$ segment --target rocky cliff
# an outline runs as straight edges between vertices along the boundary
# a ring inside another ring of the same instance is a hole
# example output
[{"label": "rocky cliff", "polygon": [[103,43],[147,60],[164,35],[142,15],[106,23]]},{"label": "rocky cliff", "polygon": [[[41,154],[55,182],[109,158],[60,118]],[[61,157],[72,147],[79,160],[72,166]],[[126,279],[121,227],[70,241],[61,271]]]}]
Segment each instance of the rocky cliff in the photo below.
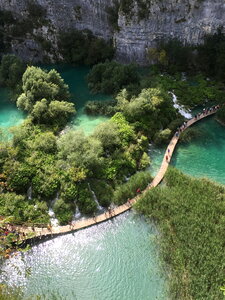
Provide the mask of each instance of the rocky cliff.
[{"label": "rocky cliff", "polygon": [[[205,33],[214,33],[218,27],[223,26],[225,22],[225,5],[224,0],[140,0],[120,0],[116,2],[115,0],[36,0],[36,3],[42,6],[45,11],[45,22],[39,26],[35,26],[21,37],[15,34],[10,40],[13,52],[18,54],[25,60],[38,61],[42,61],[46,56],[52,60],[59,56],[57,49],[57,33],[61,30],[65,31],[75,27],[77,30],[88,29],[92,31],[94,35],[107,39],[113,39],[116,50],[116,58],[121,61],[126,62],[136,62],[140,64],[147,64],[146,50],[155,46],[160,39],[178,38],[184,42],[195,44],[201,42]],[[7,11],[11,11],[20,26],[20,19],[30,19],[33,23],[32,14],[30,17],[28,6],[31,1],[27,0],[0,0],[0,10]],[[116,15],[117,29],[109,22],[112,12]],[[52,49],[43,49],[43,41],[52,43]],[[6,27],[10,29],[10,23]],[[111,6],[111,12],[108,11]]]}]

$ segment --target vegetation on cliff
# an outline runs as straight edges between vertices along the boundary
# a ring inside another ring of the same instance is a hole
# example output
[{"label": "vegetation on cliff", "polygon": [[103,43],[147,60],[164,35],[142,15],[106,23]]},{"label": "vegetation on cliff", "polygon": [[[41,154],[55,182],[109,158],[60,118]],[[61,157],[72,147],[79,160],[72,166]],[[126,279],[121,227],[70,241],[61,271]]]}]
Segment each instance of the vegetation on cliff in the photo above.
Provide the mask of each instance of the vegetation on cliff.
[{"label": "vegetation on cliff", "polygon": [[65,62],[72,64],[78,64],[93,65],[102,62],[106,61],[108,59],[112,59],[114,54],[114,50],[111,41],[107,42],[100,38],[95,37],[90,30],[86,30],[80,31],[74,29],[70,31],[60,33],[58,38],[59,40],[58,42],[59,50],[62,55]]},{"label": "vegetation on cliff", "polygon": [[224,255],[224,228],[225,224],[224,215],[224,204],[225,192],[224,187],[213,183],[205,179],[194,179],[188,176],[184,175],[178,170],[170,168],[167,172],[165,178],[166,186],[154,188],[150,190],[140,199],[136,205],[136,209],[148,217],[155,222],[161,233],[159,241],[161,256],[169,273],[170,294],[173,299],[206,299],[211,300],[218,299],[224,299],[223,293],[220,289],[224,284],[224,276],[225,266],[223,257]]}]

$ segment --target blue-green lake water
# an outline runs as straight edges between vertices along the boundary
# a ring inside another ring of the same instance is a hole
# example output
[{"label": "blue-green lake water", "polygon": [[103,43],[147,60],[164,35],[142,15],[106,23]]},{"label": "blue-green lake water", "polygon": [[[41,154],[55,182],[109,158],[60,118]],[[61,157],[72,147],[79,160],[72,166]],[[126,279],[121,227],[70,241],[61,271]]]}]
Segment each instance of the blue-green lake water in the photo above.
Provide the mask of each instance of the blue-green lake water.
[{"label": "blue-green lake water", "polygon": [[[225,184],[225,127],[216,121],[214,115],[205,119],[194,125],[196,127],[200,129],[202,133],[201,137],[190,142],[185,144],[179,143],[178,144],[172,158],[171,164],[183,172],[192,176],[197,177],[206,177],[210,179],[219,183]],[[150,169],[155,175],[159,168],[164,154],[165,148],[157,148],[152,145],[150,152],[150,156],[153,162]]]},{"label": "blue-green lake water", "polygon": [[23,121],[25,117],[23,113],[17,109],[16,104],[11,101],[10,98],[10,94],[8,90],[3,88],[0,88],[0,128],[4,129],[2,130],[7,130],[11,127],[19,124]]},{"label": "blue-green lake water", "polygon": [[[24,299],[36,299],[35,295],[41,295],[41,299],[47,299],[110,300],[124,299],[135,300],[166,300],[166,281],[161,275],[160,264],[157,255],[156,241],[159,235],[153,225],[149,224],[142,218],[130,212],[102,224],[75,233],[59,237],[35,246],[29,251],[5,262],[2,267],[0,282],[6,282],[12,286],[21,287],[24,294]],[[187,144],[178,144],[171,163],[185,173],[198,177],[207,177],[225,185],[225,129],[211,117],[196,124],[204,133],[199,139]],[[78,115],[72,123],[77,128],[83,128],[86,133],[90,133],[97,124],[105,120],[105,118],[89,118],[82,111],[83,104],[88,100],[105,100],[110,99],[104,95],[91,95],[87,88],[85,79],[88,69],[84,67],[80,68],[56,67],[70,86],[72,97],[78,111]],[[11,103],[6,102],[6,96],[2,96],[3,90],[0,90],[1,97],[0,112],[0,125],[6,128],[21,122],[24,117]],[[150,153],[152,164],[150,169],[154,174],[158,170],[165,150],[151,146]]]}]

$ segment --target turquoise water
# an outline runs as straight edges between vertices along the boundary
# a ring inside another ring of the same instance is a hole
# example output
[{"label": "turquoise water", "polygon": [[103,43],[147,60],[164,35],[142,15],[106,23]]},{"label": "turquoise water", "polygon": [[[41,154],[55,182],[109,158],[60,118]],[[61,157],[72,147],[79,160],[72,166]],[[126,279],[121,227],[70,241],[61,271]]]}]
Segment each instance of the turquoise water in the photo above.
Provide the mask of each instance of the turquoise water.
[{"label": "turquoise water", "polygon": [[[33,299],[34,295],[40,295],[41,299],[86,300],[128,300],[165,300],[165,283],[163,279],[160,275],[159,265],[155,240],[158,235],[154,227],[146,223],[144,219],[132,213],[126,213],[111,221],[71,234],[59,237],[34,247],[27,253],[11,259],[4,264],[3,268],[3,272],[0,279],[12,286],[22,287],[25,294],[24,299],[29,296]],[[54,299],[52,295],[56,296]]]},{"label": "turquoise water", "polygon": [[[81,67],[61,66],[55,65],[51,65],[43,68],[51,69],[49,68],[56,68],[69,86],[70,91],[71,95],[71,101],[75,103],[77,113],[75,117],[71,122],[71,126],[76,129],[81,129],[87,134],[91,134],[97,125],[109,119],[103,116],[97,116],[95,117],[86,115],[83,111],[84,104],[88,101],[98,100],[103,101],[112,99],[111,96],[100,94],[92,95],[87,87],[86,77],[90,69],[91,68],[83,66]],[[0,127],[4,128],[4,130],[8,129],[13,126],[20,124],[25,118],[25,114],[18,110],[15,104],[10,99],[10,95],[8,90],[0,87]]]},{"label": "turquoise water", "polygon": [[2,130],[7,130],[11,127],[19,124],[23,121],[25,117],[23,113],[17,109],[16,105],[10,99],[10,95],[8,90],[3,88],[0,88],[0,128],[4,129]]},{"label": "turquoise water", "polygon": [[[203,120],[193,126],[200,128],[203,133],[200,139],[194,140],[189,143],[182,144],[178,143],[174,154],[172,158],[171,164],[185,173],[191,175],[195,177],[206,177],[210,179],[220,183],[225,184],[225,127],[216,121],[214,116]],[[150,169],[155,175],[158,170],[164,154],[165,148],[158,148],[152,146],[150,152],[150,156],[153,162],[153,163]]]},{"label": "turquoise water", "polygon": [[83,108],[87,101],[99,100],[100,101],[111,100],[112,98],[111,96],[103,94],[91,94],[87,86],[87,82],[86,78],[89,71],[90,67],[85,66],[73,67],[65,65],[54,65],[52,66],[47,66],[48,70],[49,69],[54,67],[61,75],[65,81],[65,83],[69,85],[69,89],[71,94],[71,100],[75,105],[77,112],[76,117],[73,119],[72,124],[73,128],[77,129],[81,129],[87,134],[91,134],[94,130],[96,126],[105,121],[109,119],[108,117],[100,116],[89,116],[84,113]]}]

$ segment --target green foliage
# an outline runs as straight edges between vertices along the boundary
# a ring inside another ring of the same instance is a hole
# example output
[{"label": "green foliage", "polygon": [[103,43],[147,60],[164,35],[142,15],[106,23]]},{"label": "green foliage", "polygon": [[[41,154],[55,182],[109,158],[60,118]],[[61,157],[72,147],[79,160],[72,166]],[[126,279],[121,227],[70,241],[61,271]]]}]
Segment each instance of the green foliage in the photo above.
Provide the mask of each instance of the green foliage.
[{"label": "green foliage", "polygon": [[117,112],[117,108],[116,107],[117,101],[113,100],[109,101],[88,101],[85,105],[85,113],[89,115],[99,115],[112,116]]},{"label": "green foliage", "polygon": [[30,66],[32,67],[27,67],[22,79],[23,84],[22,88],[24,93],[18,98],[17,103],[18,107],[31,113],[33,107],[36,102],[41,100],[45,98],[49,102],[53,100],[63,100],[65,101],[69,99],[69,94],[68,87],[63,80],[57,71],[53,69],[48,72],[43,70],[38,67]]},{"label": "green foliage", "polygon": [[48,209],[46,203],[40,202],[33,200],[26,200],[24,196],[18,195],[14,193],[2,193],[0,196],[0,215],[5,217],[12,216],[14,217],[14,222],[16,223],[27,222],[41,224],[46,224],[49,222]]},{"label": "green foliage", "polygon": [[93,137],[100,141],[102,145],[104,150],[112,151],[113,150],[117,147],[120,146],[121,141],[120,140],[120,134],[118,126],[114,122],[110,121],[106,122],[105,122],[97,126],[93,134]]},{"label": "green foliage", "polygon": [[223,294],[219,288],[224,285],[224,231],[225,221],[223,216],[225,212],[224,207],[225,192],[224,187],[215,184],[205,179],[194,179],[182,174],[180,171],[170,168],[165,175],[166,186],[162,187],[158,187],[150,190],[140,199],[136,205],[137,210],[155,221],[161,233],[159,243],[162,258],[166,265],[166,269],[170,269],[170,297],[173,299],[207,299],[211,300],[218,299],[223,299]]},{"label": "green foliage", "polygon": [[0,299],[3,300],[22,300],[22,297],[20,289],[18,289],[14,287],[12,288],[6,285],[2,284],[0,286]]},{"label": "green foliage", "polygon": [[31,18],[37,20],[42,21],[46,16],[46,11],[43,6],[42,6],[35,0],[31,0],[27,1],[27,9],[29,14]]},{"label": "green foliage", "polygon": [[23,83],[22,87],[23,93],[18,97],[17,102],[17,106],[21,109],[30,112],[33,122],[41,124],[54,125],[59,129],[65,126],[70,117],[75,113],[74,104],[66,101],[69,99],[69,93],[68,86],[64,82],[60,75],[54,70],[48,71],[50,72],[45,71],[40,68],[31,66],[33,67],[27,67],[22,79]]},{"label": "green foliage", "polygon": [[111,203],[113,198],[113,190],[111,186],[105,182],[104,181],[96,180],[91,180],[90,183],[91,188],[94,192],[98,200],[100,205],[107,208]]},{"label": "green foliage", "polygon": [[55,135],[51,132],[43,132],[45,133],[41,133],[35,136],[34,140],[32,142],[31,146],[34,151],[39,151],[44,152],[49,154],[51,153],[55,153],[57,149],[56,143],[56,139]]},{"label": "green foliage", "polygon": [[129,65],[122,65],[116,62],[106,62],[95,65],[89,73],[87,78],[88,80],[88,85],[90,89],[93,93],[102,92],[102,93],[111,94],[119,92],[123,88],[130,86],[132,84],[136,85],[139,81],[139,77],[136,66],[131,64]]},{"label": "green foliage", "polygon": [[113,4],[112,6],[108,6],[106,9],[106,11],[108,15],[108,20],[114,30],[119,31],[118,21],[119,15],[119,5],[120,7],[119,1],[115,0],[113,0],[112,4]]},{"label": "green foliage", "polygon": [[208,76],[216,78],[219,80],[225,81],[224,71],[225,65],[225,57],[224,53],[225,45],[225,36],[223,32],[222,33],[222,28],[219,28],[216,34],[210,35],[210,34],[205,36],[204,40],[204,44],[200,45],[198,45],[197,50],[198,51],[197,62],[199,69],[203,72]]},{"label": "green foliage", "polygon": [[122,113],[117,113],[111,118],[111,122],[115,124],[117,124],[116,125],[118,129],[120,139],[123,147],[125,147],[135,139],[135,132],[133,126],[129,124],[129,123],[126,119]]},{"label": "green foliage", "polygon": [[166,129],[165,129],[156,133],[154,137],[154,140],[155,144],[159,145],[167,143],[170,139],[172,135],[172,133],[170,129],[168,128]]},{"label": "green foliage", "polygon": [[193,45],[183,44],[180,40],[174,39],[167,41],[162,41],[158,44],[157,48],[152,48],[148,50],[148,56],[150,61],[158,64],[160,69],[174,75],[178,72],[184,72],[193,73],[202,72],[206,76],[208,76],[224,82],[225,78],[224,76],[225,58],[224,52],[225,44],[225,36],[220,27],[215,34],[206,34],[204,38],[204,43],[197,45]]},{"label": "green foliage", "polygon": [[187,80],[183,80],[180,74],[176,74],[175,76],[165,75],[161,76],[160,74],[154,74],[149,76],[142,80],[141,84],[143,88],[148,87],[159,88],[157,89],[168,91],[170,92],[173,91],[177,97],[178,103],[183,105],[188,108],[192,108],[198,105],[201,105],[209,101],[214,102],[216,98],[216,100],[221,103],[225,101],[223,89],[220,83],[210,80],[205,79],[203,75],[199,74],[194,76],[187,76]]},{"label": "green foliage", "polygon": [[58,199],[55,203],[53,209],[56,217],[59,221],[60,225],[64,225],[67,224],[72,221],[73,214],[74,208],[71,204],[67,203],[61,199]]},{"label": "green foliage", "polygon": [[148,89],[143,89],[138,97],[134,97],[130,100],[131,101],[127,100],[127,95],[125,91],[123,91],[117,95],[118,106],[124,114],[127,120],[134,125],[135,129],[140,131],[144,131],[146,135],[153,137],[156,131],[161,129],[168,125],[173,119],[177,117],[177,114],[172,102],[171,97],[163,89],[157,88],[150,88]]},{"label": "green foliage", "polygon": [[33,194],[41,199],[53,199],[56,194],[60,186],[60,178],[59,171],[56,170],[56,166],[55,165],[47,164],[46,162],[42,165],[43,167],[36,171],[35,175],[32,179]]},{"label": "green foliage", "polygon": [[19,58],[14,55],[7,54],[2,57],[0,68],[0,85],[5,86],[15,90],[20,88],[22,76],[25,70],[25,66]]},{"label": "green foliage", "polygon": [[77,185],[72,182],[64,182],[64,183],[61,190],[61,198],[66,202],[74,202],[77,197],[78,193],[78,189]]},{"label": "green foliage", "polygon": [[70,166],[85,168],[89,169],[93,169],[101,163],[101,159],[100,159],[102,152],[102,147],[100,141],[92,137],[86,137],[82,131],[70,130],[60,137],[57,142],[58,150],[58,156],[62,161],[66,161]]},{"label": "green foliage", "polygon": [[108,42],[106,42],[102,39],[94,36],[91,31],[87,30],[80,31],[76,30],[66,32],[62,32],[59,36],[59,47],[60,51],[64,58],[67,63],[78,64],[82,64],[93,65],[100,62],[104,62],[107,59],[112,59],[114,52],[112,45]]},{"label": "green foliage", "polygon": [[82,214],[90,215],[94,213],[97,209],[97,205],[94,200],[91,192],[90,189],[87,184],[81,184],[79,187],[78,199],[77,202],[79,209]]},{"label": "green foliage", "polygon": [[34,169],[33,171],[32,167],[25,163],[20,163],[17,161],[12,162],[9,160],[4,166],[4,174],[6,175],[7,179],[8,188],[13,190],[13,191],[25,193],[29,187],[31,183],[31,179],[34,174]]},{"label": "green foliage", "polygon": [[143,171],[137,173],[130,178],[128,182],[122,185],[117,186],[115,189],[113,198],[115,203],[119,205],[126,203],[129,198],[133,198],[136,194],[137,189],[144,190],[152,180],[152,178],[149,172],[143,172]]}]

